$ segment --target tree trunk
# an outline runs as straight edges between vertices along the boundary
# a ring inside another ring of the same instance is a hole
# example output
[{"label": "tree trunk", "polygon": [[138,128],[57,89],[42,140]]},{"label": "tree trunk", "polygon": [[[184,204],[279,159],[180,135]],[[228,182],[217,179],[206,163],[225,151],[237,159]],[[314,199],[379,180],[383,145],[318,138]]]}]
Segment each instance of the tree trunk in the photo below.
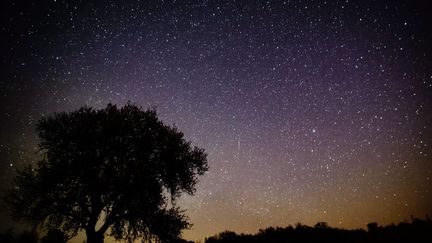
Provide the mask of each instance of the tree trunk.
[{"label": "tree trunk", "polygon": [[86,243],[103,243],[104,241],[104,235],[98,232],[88,232],[87,230],[86,235],[87,235],[87,239]]}]

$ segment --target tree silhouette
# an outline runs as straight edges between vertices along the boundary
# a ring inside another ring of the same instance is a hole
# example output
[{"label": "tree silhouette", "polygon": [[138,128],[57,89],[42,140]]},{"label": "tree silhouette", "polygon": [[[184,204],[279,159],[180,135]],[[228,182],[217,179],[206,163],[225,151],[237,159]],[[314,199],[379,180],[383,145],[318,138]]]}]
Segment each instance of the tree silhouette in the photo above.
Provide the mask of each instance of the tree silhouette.
[{"label": "tree silhouette", "polygon": [[100,110],[84,107],[76,111],[57,113],[50,117],[41,118],[36,127],[41,141],[39,146],[45,157],[34,166],[29,166],[18,172],[14,180],[14,186],[7,194],[5,198],[15,219],[40,223],[46,229],[59,229],[69,237],[76,235],[79,230],[85,230],[88,243],[103,242],[105,232],[118,240],[155,239],[162,241],[170,241],[178,238],[182,230],[190,226],[183,211],[176,206],[176,199],[183,193],[193,194],[198,177],[208,170],[206,155],[203,149],[191,146],[190,142],[184,140],[183,134],[175,128],[163,124],[159,119],[154,109],[145,111],[130,103],[120,108],[111,104]]},{"label": "tree silhouette", "polygon": [[264,229],[260,229],[258,233],[254,234],[236,234],[235,232],[225,231],[205,239],[205,243],[276,243],[283,242],[304,243],[323,242],[344,243],[348,242],[353,243],[395,243],[418,242],[431,242],[432,222],[427,215],[426,220],[417,218],[413,218],[411,223],[404,222],[396,225],[392,224],[385,226],[380,226],[376,223],[372,223],[368,224],[368,231],[361,229],[350,230],[330,227],[326,222],[319,222],[312,227],[298,223],[295,227],[289,226],[284,228],[280,227],[271,227]]}]

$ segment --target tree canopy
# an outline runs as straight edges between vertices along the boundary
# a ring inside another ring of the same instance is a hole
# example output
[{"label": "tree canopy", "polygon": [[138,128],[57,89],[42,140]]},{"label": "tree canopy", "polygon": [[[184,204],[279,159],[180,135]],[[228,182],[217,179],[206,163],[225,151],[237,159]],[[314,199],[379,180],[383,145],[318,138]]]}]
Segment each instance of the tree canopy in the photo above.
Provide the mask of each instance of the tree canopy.
[{"label": "tree canopy", "polygon": [[56,113],[52,116],[40,119],[36,127],[40,140],[39,147],[44,156],[42,160],[19,171],[13,181],[14,186],[6,196],[6,201],[16,219],[40,223],[46,229],[60,229],[71,237],[81,230],[86,232],[88,242],[103,242],[105,232],[119,240],[131,240],[141,238],[168,241],[178,238],[182,230],[190,226],[184,213],[176,204],[176,199],[183,193],[194,194],[198,176],[203,175],[208,169],[206,154],[202,148],[193,147],[190,142],[185,140],[182,133],[177,128],[163,124],[154,109],[144,110],[129,103],[119,109],[116,105],[109,104],[106,108],[98,110],[84,106],[77,111]]}]

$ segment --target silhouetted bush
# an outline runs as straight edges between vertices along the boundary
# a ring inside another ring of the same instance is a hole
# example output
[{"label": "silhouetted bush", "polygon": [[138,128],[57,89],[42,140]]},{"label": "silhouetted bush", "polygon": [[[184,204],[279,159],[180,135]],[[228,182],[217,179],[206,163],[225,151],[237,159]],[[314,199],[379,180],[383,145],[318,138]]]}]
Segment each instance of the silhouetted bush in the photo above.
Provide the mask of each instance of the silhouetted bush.
[{"label": "silhouetted bush", "polygon": [[45,236],[41,238],[41,243],[66,243],[68,239],[68,237],[61,231],[57,229],[52,229],[47,232],[46,236]]},{"label": "silhouetted bush", "polygon": [[37,243],[38,241],[38,236],[36,232],[32,231],[24,231],[19,233],[15,233],[10,230],[8,231],[0,234],[0,242],[3,243]]},{"label": "silhouetted bush", "polygon": [[377,242],[432,242],[432,222],[427,216],[426,220],[413,218],[411,223],[400,223],[397,225],[392,224],[387,226],[380,226],[376,223],[371,223],[367,225],[368,230],[359,229],[353,230],[334,228],[330,227],[326,222],[319,222],[313,227],[298,223],[295,227],[289,226],[284,228],[280,227],[270,227],[260,231],[256,235],[244,234],[236,234],[235,232],[225,231],[214,236],[209,237],[205,239],[205,243],[256,243],[289,242],[297,243],[322,242],[344,242],[355,243],[366,242],[370,243]]}]

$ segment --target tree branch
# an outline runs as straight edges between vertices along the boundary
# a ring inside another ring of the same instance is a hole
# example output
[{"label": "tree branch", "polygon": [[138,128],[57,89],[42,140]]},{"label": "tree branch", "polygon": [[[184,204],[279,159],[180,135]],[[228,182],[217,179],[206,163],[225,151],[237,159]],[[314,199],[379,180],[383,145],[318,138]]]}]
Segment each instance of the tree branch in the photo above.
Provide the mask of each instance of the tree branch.
[{"label": "tree branch", "polygon": [[96,232],[104,234],[106,232],[113,222],[112,218],[113,219],[114,218],[110,215],[108,216],[107,216],[105,221],[103,225],[102,224],[101,228]]}]

